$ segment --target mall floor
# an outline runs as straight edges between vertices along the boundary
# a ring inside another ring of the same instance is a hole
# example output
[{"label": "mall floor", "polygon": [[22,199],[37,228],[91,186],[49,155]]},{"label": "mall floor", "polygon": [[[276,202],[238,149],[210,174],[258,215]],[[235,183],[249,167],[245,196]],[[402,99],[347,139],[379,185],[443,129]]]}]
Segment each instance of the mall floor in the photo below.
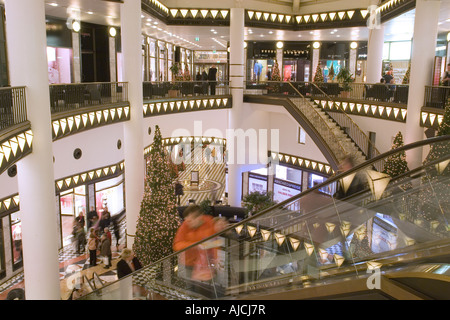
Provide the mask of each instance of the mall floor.
[{"label": "mall floor", "polygon": [[[81,276],[85,276],[91,280],[95,272],[104,284],[110,282],[117,280],[116,264],[118,263],[120,253],[125,246],[125,219],[122,220],[121,227],[121,235],[119,239],[119,245],[116,247],[116,240],[114,234],[112,234],[112,266],[106,270],[101,257],[97,256],[97,265],[92,267],[90,266],[89,253],[76,253],[75,243],[73,243],[66,246],[59,252],[59,275],[61,283],[61,299],[65,300],[69,298],[71,294],[70,284],[69,282],[73,279],[72,275],[76,272],[80,272]],[[25,284],[23,273],[22,272],[1,285],[0,290],[0,300],[5,300],[10,291],[17,288],[24,288]]]}]

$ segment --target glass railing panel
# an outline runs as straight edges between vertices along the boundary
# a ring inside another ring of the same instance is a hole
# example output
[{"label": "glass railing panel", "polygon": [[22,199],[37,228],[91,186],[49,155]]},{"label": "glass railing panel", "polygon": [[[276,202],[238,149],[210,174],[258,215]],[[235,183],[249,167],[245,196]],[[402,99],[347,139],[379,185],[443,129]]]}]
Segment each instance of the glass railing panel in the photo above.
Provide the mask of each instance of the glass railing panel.
[{"label": "glass railing panel", "polygon": [[170,82],[167,81],[163,82],[143,82],[143,96],[144,100],[148,100],[166,98],[176,98],[194,96],[215,96],[230,95],[229,81],[218,81],[214,82],[210,81],[174,81]]},{"label": "glass railing panel", "polygon": [[[285,290],[294,286],[298,288],[319,285],[352,277],[367,277],[368,268],[399,268],[412,266],[420,259],[426,260],[437,245],[439,250],[449,245],[450,235],[448,204],[450,197],[450,151],[449,137],[438,137],[389,152],[334,177],[317,186],[227,228],[223,232],[134,273],[130,276],[87,295],[84,299],[115,299],[119,297],[130,299],[236,299]],[[409,168],[407,172],[393,176],[373,170],[378,164],[401,154],[406,150],[422,150],[423,146],[431,147],[431,152],[424,164]]]},{"label": "glass railing panel", "polygon": [[128,102],[128,83],[122,82],[111,82],[109,83],[89,83],[67,84],[50,85],[50,105],[52,113],[62,112],[74,110],[80,108],[101,105]]}]

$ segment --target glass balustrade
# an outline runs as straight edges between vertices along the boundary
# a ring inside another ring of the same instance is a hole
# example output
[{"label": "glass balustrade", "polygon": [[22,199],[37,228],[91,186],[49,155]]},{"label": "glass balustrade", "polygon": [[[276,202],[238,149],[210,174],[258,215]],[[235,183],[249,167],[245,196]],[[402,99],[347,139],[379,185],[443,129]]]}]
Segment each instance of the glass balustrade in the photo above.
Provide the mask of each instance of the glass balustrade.
[{"label": "glass balustrade", "polygon": [[[317,186],[233,225],[229,225],[225,230],[181,251],[175,253],[130,275],[90,293],[81,299],[178,299],[187,300],[258,298],[262,296],[328,284],[339,281],[368,277],[373,269],[385,272],[418,266],[422,263],[439,262],[440,257],[448,256],[450,245],[449,204],[450,194],[450,136],[433,138],[390,151],[331,178]],[[386,169],[406,152],[429,152],[425,162],[403,173],[392,176],[375,170],[378,162],[383,161]],[[327,188],[337,191],[329,194],[322,191]]]}]

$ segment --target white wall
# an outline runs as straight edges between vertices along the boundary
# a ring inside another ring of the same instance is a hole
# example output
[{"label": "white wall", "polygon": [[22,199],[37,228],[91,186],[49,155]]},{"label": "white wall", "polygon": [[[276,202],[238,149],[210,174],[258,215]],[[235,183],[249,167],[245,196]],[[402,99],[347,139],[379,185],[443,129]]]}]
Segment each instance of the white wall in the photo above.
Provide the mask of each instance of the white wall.
[{"label": "white wall", "polygon": [[400,130],[405,138],[406,123],[404,123],[362,116],[349,115],[353,120],[361,129],[368,137],[370,132],[376,132],[376,138],[375,144],[377,149],[382,153],[389,151],[391,149],[394,137]]},{"label": "white wall", "polygon": [[[124,150],[123,127],[123,123],[119,123],[101,127],[83,132],[58,140],[53,143],[53,153],[55,158],[54,169],[55,179],[56,179],[108,165],[120,162],[124,159],[123,148]],[[78,160],[73,157],[73,153],[76,148],[82,149],[82,157]],[[122,149],[117,149],[117,142],[120,138],[122,142]]]}]

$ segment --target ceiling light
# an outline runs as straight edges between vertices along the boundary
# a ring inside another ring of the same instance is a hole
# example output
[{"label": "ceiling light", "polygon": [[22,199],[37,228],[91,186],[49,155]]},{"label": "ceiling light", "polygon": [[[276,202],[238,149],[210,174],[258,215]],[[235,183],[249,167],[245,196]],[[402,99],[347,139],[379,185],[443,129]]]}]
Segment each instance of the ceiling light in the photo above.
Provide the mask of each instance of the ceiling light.
[{"label": "ceiling light", "polygon": [[313,43],[313,47],[314,49],[318,49],[320,46],[320,42],[317,42],[317,41]]},{"label": "ceiling light", "polygon": [[91,11],[89,11],[86,13],[92,15],[94,13]]},{"label": "ceiling light", "polygon": [[154,24],[157,25],[159,23],[155,21]]},{"label": "ceiling light", "polygon": [[50,6],[56,7],[59,5],[56,3],[49,3]]},{"label": "ceiling light", "polygon": [[113,27],[112,26],[109,30],[109,33],[111,37],[115,37],[117,33],[116,29]]},{"label": "ceiling light", "polygon": [[74,21],[72,24],[72,30],[75,32],[79,32],[81,28],[80,22],[78,21]]},{"label": "ceiling light", "polygon": [[276,46],[278,49],[282,49],[284,45],[282,41],[278,41],[276,44]]},{"label": "ceiling light", "polygon": [[350,47],[352,49],[356,49],[358,45],[357,42],[351,42]]}]

